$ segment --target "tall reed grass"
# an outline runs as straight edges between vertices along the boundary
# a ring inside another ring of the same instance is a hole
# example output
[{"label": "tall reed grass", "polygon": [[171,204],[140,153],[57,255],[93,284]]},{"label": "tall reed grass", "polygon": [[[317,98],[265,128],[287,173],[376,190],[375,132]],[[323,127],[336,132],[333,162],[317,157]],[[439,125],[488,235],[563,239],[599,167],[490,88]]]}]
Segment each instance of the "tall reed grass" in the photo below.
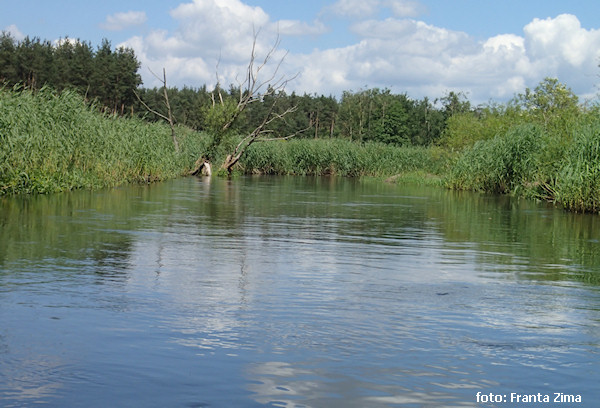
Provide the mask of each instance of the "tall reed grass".
[{"label": "tall reed grass", "polygon": [[465,149],[451,166],[451,170],[445,181],[450,188],[499,193],[505,193],[553,201],[567,210],[581,212],[600,212],[600,121],[591,122],[585,118],[578,123],[573,124],[568,132],[552,133],[537,124],[521,124],[508,129],[505,133],[488,140],[478,141],[472,147]]},{"label": "tall reed grass", "polygon": [[553,191],[556,201],[569,210],[577,212],[600,212],[600,121],[592,124],[583,125],[576,134],[570,146],[566,151],[565,156],[553,186]]},{"label": "tall reed grass", "polygon": [[389,176],[404,172],[423,171],[437,174],[446,165],[446,160],[442,154],[437,154],[433,149],[422,147],[400,147],[378,143],[369,143],[363,144],[341,139],[292,139],[288,140],[253,144],[248,150],[240,162],[242,170],[246,173],[275,174],[284,175],[333,175],[355,177],[365,176],[382,177]]},{"label": "tall reed grass", "polygon": [[198,134],[180,129],[181,148],[179,153],[175,153],[170,136],[170,128],[161,124],[150,124],[140,119],[109,116],[99,113],[95,107],[85,104],[82,97],[73,92],[65,91],[58,94],[46,88],[36,92],[0,89],[0,194],[23,193],[46,193],[83,188],[98,188],[118,185],[130,182],[149,182],[179,176],[190,169],[202,149],[202,139]]},{"label": "tall reed grass", "polygon": [[500,193],[514,193],[525,186],[536,184],[538,175],[536,171],[540,168],[541,154],[545,149],[547,138],[543,129],[535,125],[528,124],[514,127],[510,129],[504,134],[488,140],[477,141],[471,148],[466,149],[453,165],[448,180],[448,184],[451,188]]}]

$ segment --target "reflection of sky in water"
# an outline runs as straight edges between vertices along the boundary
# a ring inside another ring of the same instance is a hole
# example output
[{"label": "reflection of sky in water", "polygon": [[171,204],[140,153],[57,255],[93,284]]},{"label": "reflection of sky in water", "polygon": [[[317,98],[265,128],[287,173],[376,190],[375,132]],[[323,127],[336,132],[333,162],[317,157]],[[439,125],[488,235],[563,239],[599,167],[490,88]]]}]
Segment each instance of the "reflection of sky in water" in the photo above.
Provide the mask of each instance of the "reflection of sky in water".
[{"label": "reflection of sky in water", "polygon": [[20,360],[18,369],[9,370],[2,378],[4,385],[1,387],[7,390],[4,394],[5,400],[14,400],[21,401],[27,404],[43,401],[47,398],[56,394],[62,386],[61,379],[56,377],[55,373],[60,371],[62,365],[60,361],[56,360],[56,356],[51,355],[47,356],[37,355],[39,356],[29,356]]},{"label": "reflection of sky in water", "polygon": [[[243,237],[228,245],[221,241],[209,243],[176,237],[178,251],[194,254],[182,263],[196,273],[169,270],[169,265],[178,264],[176,251],[162,251],[161,288],[173,296],[174,317],[168,324],[178,333],[172,341],[196,349],[199,356],[219,349],[238,357],[250,352],[260,353],[250,361],[281,355],[289,359],[247,363],[244,370],[257,402],[279,406],[384,406],[391,404],[428,404],[450,406],[477,406],[467,397],[481,390],[499,386],[488,366],[504,366],[506,371],[517,365],[543,371],[557,371],[571,344],[573,332],[585,318],[574,311],[571,297],[552,285],[534,287],[465,273],[467,263],[455,267],[440,256],[443,240],[433,235],[419,253],[417,240],[406,239],[401,243],[376,244],[361,253],[351,240],[326,232],[315,238],[313,232],[283,223],[268,225],[269,235],[259,240],[261,220],[252,220]],[[516,309],[506,301],[508,289],[512,302],[519,301],[523,307]],[[137,250],[156,253],[147,242]],[[437,279],[427,279],[438,270]],[[227,253],[225,260],[215,255]]]},{"label": "reflection of sky in water", "polygon": [[[250,406],[266,404],[288,407],[372,407],[396,405],[474,407],[476,392],[585,392],[588,400],[596,396],[598,333],[598,292],[577,282],[563,279],[536,281],[549,264],[532,264],[526,255],[523,242],[448,240],[443,210],[430,217],[430,206],[446,205],[439,199],[408,195],[396,196],[399,206],[392,206],[382,194],[363,194],[349,203],[335,194],[323,201],[300,185],[282,195],[278,205],[272,193],[250,184],[247,191],[217,179],[209,186],[183,180],[159,200],[147,196],[136,204],[145,210],[122,217],[98,216],[91,220],[99,240],[65,248],[59,256],[11,262],[11,272],[0,274],[0,357],[0,395],[18,403],[36,399],[70,405],[102,406],[107,400],[102,390],[111,390],[113,400],[157,406]],[[262,208],[254,194],[268,196],[271,208]],[[568,275],[571,265],[552,265]],[[81,237],[94,235],[85,227]],[[233,202],[220,202],[220,193]],[[189,190],[201,196],[190,200]]]}]

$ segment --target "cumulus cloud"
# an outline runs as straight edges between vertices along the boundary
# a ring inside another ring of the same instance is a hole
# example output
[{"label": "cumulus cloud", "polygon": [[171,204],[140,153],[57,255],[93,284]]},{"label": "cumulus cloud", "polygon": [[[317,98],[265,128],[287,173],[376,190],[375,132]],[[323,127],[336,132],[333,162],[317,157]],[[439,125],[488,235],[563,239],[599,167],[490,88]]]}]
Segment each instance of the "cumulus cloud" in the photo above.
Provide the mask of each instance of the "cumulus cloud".
[{"label": "cumulus cloud", "polygon": [[[536,19],[524,27],[522,33],[502,34],[480,41],[463,32],[433,26],[405,16],[417,12],[417,6],[407,1],[373,1],[339,0],[336,4],[338,13],[348,15],[362,13],[362,19],[354,20],[349,29],[356,40],[347,46],[327,49],[316,49],[308,53],[289,53],[280,69],[289,76],[299,75],[287,88],[291,91],[340,95],[344,91],[372,87],[389,88],[398,93],[406,92],[413,97],[439,97],[450,91],[465,91],[475,104],[493,99],[507,99],[529,87],[533,87],[546,76],[557,77],[580,95],[593,94],[600,53],[600,30],[585,30],[574,15],[563,15],[543,20]],[[181,5],[170,12],[178,27],[175,31],[156,30],[143,37],[134,37],[123,44],[133,48],[143,65],[158,73],[165,66],[172,84],[198,86],[215,84],[217,62],[221,83],[226,84],[234,83],[245,72],[255,31],[260,30],[256,47],[258,56],[266,55],[280,34],[285,45],[286,36],[319,35],[327,32],[328,27],[317,19],[311,23],[295,20],[273,21],[262,8],[250,6],[239,0],[195,0]],[[390,17],[382,20],[373,18],[382,7],[387,7]],[[156,85],[151,75],[142,73],[146,86]],[[272,58],[277,62],[284,54],[283,50]]]},{"label": "cumulus cloud", "polygon": [[[215,72],[218,64],[219,80],[224,84],[237,83],[247,66],[253,44],[256,36],[255,51],[259,59],[270,52],[279,35],[317,34],[323,32],[324,26],[319,23],[309,24],[292,20],[271,21],[267,13],[259,7],[250,6],[239,0],[195,0],[189,3],[183,3],[171,11],[171,16],[177,23],[177,28],[173,33],[162,30],[156,30],[144,37],[134,37],[121,44],[133,48],[142,64],[156,71],[165,67],[176,84],[185,83],[192,86],[206,85],[214,85],[216,78]],[[285,50],[278,50],[273,56],[273,61],[277,61],[285,55]],[[143,76],[147,87],[156,84],[151,76]],[[167,69],[170,65],[175,69]]]},{"label": "cumulus cloud", "polygon": [[133,26],[138,26],[143,24],[147,21],[147,17],[145,12],[141,11],[131,11],[127,12],[122,12],[107,16],[105,22],[101,24],[101,28],[111,31],[118,31],[126,29]]},{"label": "cumulus cloud", "polygon": [[6,27],[3,31],[5,31],[9,33],[14,39],[19,40],[19,41],[24,39],[26,35],[22,33],[17,26],[13,24]]},{"label": "cumulus cloud", "polygon": [[[361,38],[357,43],[341,48],[315,52],[311,55],[298,59],[305,67],[299,80],[301,88],[308,88],[313,84],[327,87],[328,92],[338,93],[345,89],[358,89],[364,87],[388,87],[398,92],[406,92],[417,97],[427,96],[436,97],[452,90],[466,92],[472,100],[478,103],[494,99],[506,100],[527,87],[533,87],[545,77],[557,77],[582,96],[591,96],[594,92],[594,85],[600,58],[600,31],[583,29],[577,18],[571,15],[560,15],[555,18],[541,20],[537,19],[525,26],[522,35],[505,33],[479,42],[465,33],[432,26],[416,20],[389,18],[385,20],[366,20],[355,23],[350,29]],[[335,60],[334,69],[328,70],[325,65]]]}]

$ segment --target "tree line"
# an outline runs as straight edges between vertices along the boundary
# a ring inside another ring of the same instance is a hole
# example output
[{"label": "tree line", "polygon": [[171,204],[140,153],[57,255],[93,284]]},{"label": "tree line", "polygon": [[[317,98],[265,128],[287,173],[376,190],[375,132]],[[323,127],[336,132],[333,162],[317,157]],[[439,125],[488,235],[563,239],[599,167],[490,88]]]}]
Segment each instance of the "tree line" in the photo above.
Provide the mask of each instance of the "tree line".
[{"label": "tree line", "polygon": [[[276,109],[283,112],[295,106],[294,112],[286,116],[284,120],[272,123],[269,130],[282,137],[306,129],[297,137],[312,138],[341,138],[363,142],[373,141],[401,145],[429,145],[441,137],[449,117],[456,113],[469,111],[472,107],[463,94],[451,92],[439,99],[413,99],[405,94],[394,94],[388,89],[375,88],[344,92],[340,97],[291,93],[280,90],[249,106],[242,119],[237,121],[235,131],[243,135],[255,129],[273,104],[271,99],[278,98]],[[122,47],[114,49],[106,38],[96,49],[88,42],[66,38],[55,43],[27,37],[19,42],[6,33],[0,35],[0,83],[10,86],[18,85],[35,90],[47,85],[59,91],[69,88],[75,90],[104,109],[113,113],[143,116],[152,121],[160,120],[159,116],[148,111],[148,107],[158,113],[167,115],[162,88],[144,88],[138,71],[141,65],[132,49]],[[186,86],[182,88],[171,87],[167,90],[174,119],[179,124],[200,131],[211,131],[211,109],[216,92],[203,85],[196,88]],[[232,85],[228,90],[219,89],[219,95],[233,103],[241,90]]]},{"label": "tree line", "polygon": [[[405,94],[394,94],[388,89],[373,88],[356,91],[344,91],[340,99],[332,96],[290,93],[282,91],[264,98],[260,103],[250,105],[244,115],[244,120],[238,121],[236,131],[242,135],[256,128],[272,105],[272,98],[278,98],[276,108],[280,113],[295,107],[295,111],[287,115],[284,119],[269,125],[274,134],[284,137],[305,129],[297,138],[340,138],[363,142],[371,141],[399,145],[429,145],[437,141],[442,135],[448,119],[454,114],[468,112],[472,109],[470,103],[463,94],[452,92],[441,98],[432,101],[426,97],[420,100],[414,99]],[[168,93],[174,116],[179,123],[196,130],[211,131],[211,117],[209,113],[215,92],[204,86],[198,88],[169,88]],[[167,115],[161,88],[143,88],[139,90],[140,98],[153,110]],[[227,91],[218,92],[222,97],[234,102],[240,90],[233,86]],[[148,114],[149,120],[159,120],[158,115]]]},{"label": "tree line", "polygon": [[72,88],[90,101],[94,101],[102,108],[118,114],[133,113],[137,107],[135,92],[142,82],[138,71],[141,66],[132,49],[121,47],[114,50],[109,40],[104,39],[99,47],[95,48],[88,42],[66,38],[55,43],[37,38],[26,38],[21,41],[15,40],[10,34],[3,32],[0,36],[0,84],[11,86],[19,85],[27,89],[38,90],[45,86],[49,86],[59,91]]}]

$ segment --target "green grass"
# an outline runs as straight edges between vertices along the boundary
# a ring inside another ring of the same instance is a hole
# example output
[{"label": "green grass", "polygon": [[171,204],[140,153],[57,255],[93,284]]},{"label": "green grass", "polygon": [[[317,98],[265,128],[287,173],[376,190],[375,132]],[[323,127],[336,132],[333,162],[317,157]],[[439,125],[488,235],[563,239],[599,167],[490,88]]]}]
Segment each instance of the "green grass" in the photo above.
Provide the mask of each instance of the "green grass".
[{"label": "green grass", "polygon": [[351,177],[387,177],[403,173],[419,171],[433,173],[437,173],[446,165],[447,159],[435,149],[420,147],[400,147],[378,143],[369,143],[363,144],[341,139],[293,139],[289,140],[253,144],[239,163],[243,172],[256,174],[303,175],[333,175]]},{"label": "green grass", "polygon": [[552,191],[557,202],[570,211],[581,212],[600,212],[600,121],[596,123],[582,126],[575,136],[570,147],[566,150],[564,159],[552,187]]},{"label": "green grass", "polygon": [[0,195],[18,193],[47,193],[84,188],[100,188],[135,182],[149,182],[176,177],[187,172],[192,166],[202,149],[203,138],[195,132],[179,129],[181,149],[179,153],[174,152],[169,127],[162,124],[150,124],[140,119],[109,116],[99,113],[95,107],[87,105],[77,93],[67,91],[57,94],[49,89],[36,92],[0,89]]},{"label": "green grass", "polygon": [[600,121],[591,122],[586,119],[571,126],[569,132],[551,133],[539,125],[525,124],[514,126],[504,133],[489,140],[479,141],[463,151],[452,165],[445,183],[449,188],[509,194],[552,201],[568,210],[578,212],[600,212]]},{"label": "green grass", "polygon": [[500,193],[514,193],[528,185],[533,185],[539,182],[537,171],[540,167],[541,155],[545,148],[547,137],[543,129],[535,125],[520,125],[512,128],[504,134],[491,139],[476,142],[472,147],[465,150],[458,158],[451,168],[450,176],[447,181],[450,188]]}]

